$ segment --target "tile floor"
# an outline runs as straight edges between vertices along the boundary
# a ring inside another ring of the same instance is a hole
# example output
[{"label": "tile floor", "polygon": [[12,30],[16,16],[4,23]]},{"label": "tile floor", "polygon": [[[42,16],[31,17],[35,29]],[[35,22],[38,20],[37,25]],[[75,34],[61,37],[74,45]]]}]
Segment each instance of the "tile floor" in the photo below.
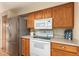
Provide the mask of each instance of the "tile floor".
[{"label": "tile floor", "polygon": [[9,56],[6,52],[1,49],[0,50],[0,56]]}]

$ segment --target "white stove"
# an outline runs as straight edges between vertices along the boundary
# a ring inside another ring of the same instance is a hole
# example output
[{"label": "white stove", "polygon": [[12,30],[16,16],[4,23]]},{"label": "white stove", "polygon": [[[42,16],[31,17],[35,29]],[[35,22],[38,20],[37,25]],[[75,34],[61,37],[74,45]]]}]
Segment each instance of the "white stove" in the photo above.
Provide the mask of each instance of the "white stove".
[{"label": "white stove", "polygon": [[37,38],[31,38],[30,41],[30,55],[33,56],[50,56],[50,41],[48,40]]},{"label": "white stove", "polygon": [[30,43],[30,55],[33,56],[50,56],[50,45],[51,39],[53,36],[53,31],[51,30],[36,30],[33,32],[31,32]]},{"label": "white stove", "polygon": [[[33,56],[50,56],[50,46],[51,38],[48,38],[54,36],[52,34],[48,36],[48,34],[51,33],[53,32],[48,31],[50,32],[48,33],[48,32],[43,31],[45,32],[41,31],[36,31],[34,36],[32,32],[32,36],[30,38],[30,55]],[[44,36],[44,34],[45,34],[45,35]]]}]

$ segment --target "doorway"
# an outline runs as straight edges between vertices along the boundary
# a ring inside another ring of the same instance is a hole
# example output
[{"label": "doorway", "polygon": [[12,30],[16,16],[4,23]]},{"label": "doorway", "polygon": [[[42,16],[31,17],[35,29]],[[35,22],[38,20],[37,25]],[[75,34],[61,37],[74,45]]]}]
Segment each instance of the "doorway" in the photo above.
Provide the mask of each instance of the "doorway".
[{"label": "doorway", "polygon": [[6,50],[6,27],[7,19],[7,15],[3,16],[2,17],[2,48],[5,52]]}]

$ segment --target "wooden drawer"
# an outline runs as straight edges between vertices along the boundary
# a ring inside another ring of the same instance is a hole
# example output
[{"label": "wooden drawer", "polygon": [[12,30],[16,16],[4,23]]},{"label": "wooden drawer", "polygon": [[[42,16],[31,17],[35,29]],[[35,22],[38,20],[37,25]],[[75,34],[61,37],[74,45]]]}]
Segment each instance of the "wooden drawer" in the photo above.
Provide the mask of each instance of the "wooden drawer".
[{"label": "wooden drawer", "polygon": [[77,47],[73,46],[65,45],[65,49],[66,51],[75,52],[76,54],[77,50]]},{"label": "wooden drawer", "polygon": [[78,47],[69,45],[57,43],[52,43],[52,47],[51,48],[59,49],[62,50],[70,52],[75,52],[76,53],[77,52],[77,48]]},{"label": "wooden drawer", "polygon": [[62,50],[56,49],[52,49],[51,57],[52,56],[77,56],[77,53],[67,52]]}]

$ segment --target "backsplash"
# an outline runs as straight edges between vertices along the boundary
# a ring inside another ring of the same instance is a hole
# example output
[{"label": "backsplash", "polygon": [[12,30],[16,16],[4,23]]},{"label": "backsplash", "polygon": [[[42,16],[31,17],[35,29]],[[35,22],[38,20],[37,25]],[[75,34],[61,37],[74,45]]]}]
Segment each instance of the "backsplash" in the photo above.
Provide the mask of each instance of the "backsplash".
[{"label": "backsplash", "polygon": [[[54,30],[49,30],[50,31],[53,33],[53,38],[65,39],[64,38],[64,33],[65,29],[52,29]],[[40,30],[30,30],[33,32],[37,32],[35,31],[40,32],[41,31],[42,32],[46,32],[46,29],[45,31],[43,30],[38,29]],[[47,30],[47,31],[48,31],[48,30]]]},{"label": "backsplash", "polygon": [[54,38],[56,38],[63,39],[64,37],[64,33],[65,29],[55,29],[53,30]]},{"label": "backsplash", "polygon": [[47,37],[53,37],[53,31],[51,30],[35,30],[35,36]]}]

